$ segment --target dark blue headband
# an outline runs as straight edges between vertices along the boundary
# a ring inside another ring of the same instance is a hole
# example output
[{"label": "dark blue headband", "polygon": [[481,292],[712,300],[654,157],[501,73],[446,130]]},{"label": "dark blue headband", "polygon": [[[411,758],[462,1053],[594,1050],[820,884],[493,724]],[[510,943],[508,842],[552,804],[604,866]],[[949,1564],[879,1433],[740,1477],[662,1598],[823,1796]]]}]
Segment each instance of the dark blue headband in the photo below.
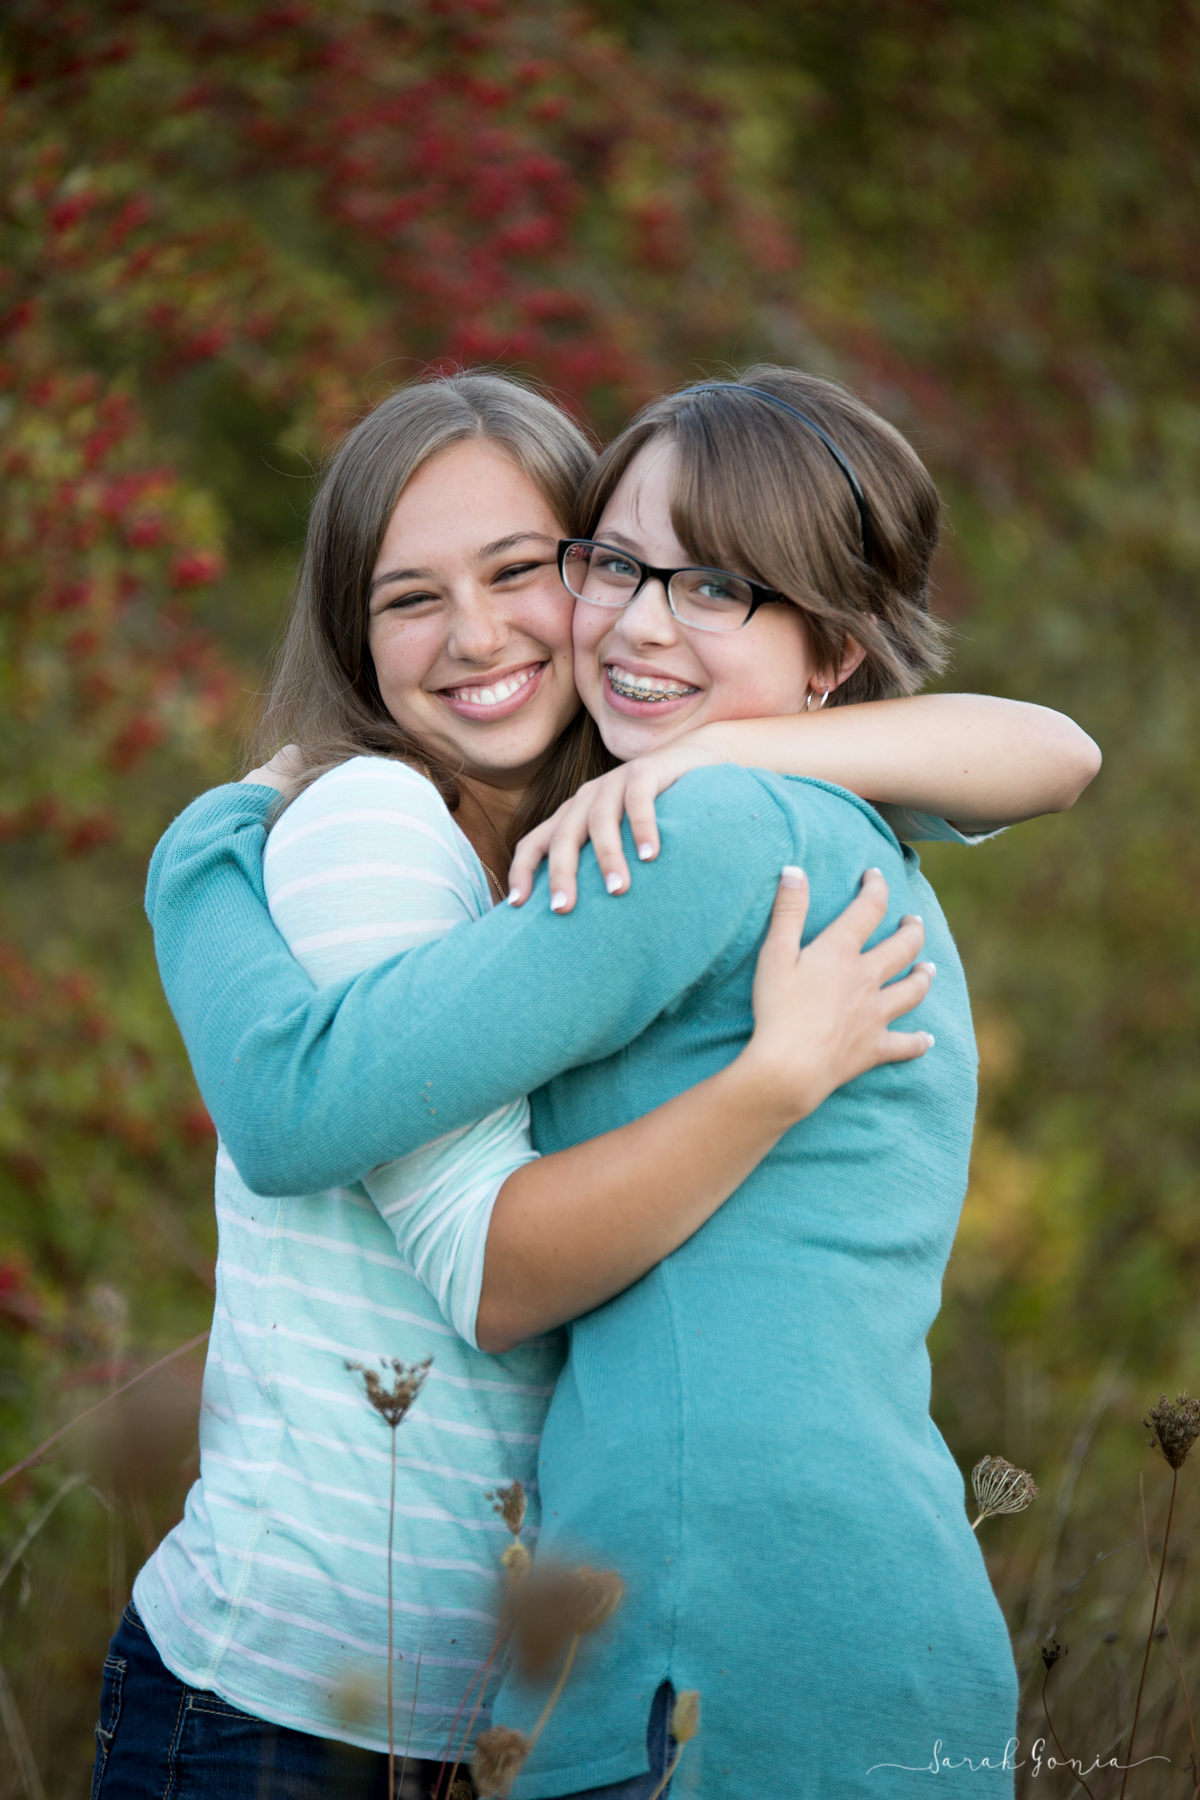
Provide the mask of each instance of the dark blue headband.
[{"label": "dark blue headband", "polygon": [[685,391],[689,394],[710,391],[729,391],[743,393],[763,400],[796,418],[810,430],[823,444],[839,466],[851,489],[859,514],[864,561],[869,565],[873,563],[873,543],[870,513],[862,487],[850,462],[822,427],[813,419],[773,393],[758,387],[735,382],[711,382],[700,384]]}]

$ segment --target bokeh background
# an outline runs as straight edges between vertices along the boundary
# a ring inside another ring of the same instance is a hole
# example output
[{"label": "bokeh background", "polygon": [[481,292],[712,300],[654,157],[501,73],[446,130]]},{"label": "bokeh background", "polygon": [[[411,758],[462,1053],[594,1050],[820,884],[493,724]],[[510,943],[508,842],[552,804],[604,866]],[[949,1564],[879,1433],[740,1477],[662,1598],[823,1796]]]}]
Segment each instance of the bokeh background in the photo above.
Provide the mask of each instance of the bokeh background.
[{"label": "bokeh background", "polygon": [[[1200,12],[1191,0],[604,0],[583,11],[551,0],[10,0],[0,25],[0,469],[0,1466],[207,1325],[212,1305],[211,1131],[157,983],[140,890],[154,839],[192,794],[234,772],[297,556],[315,466],[360,407],[436,361],[482,362],[539,377],[605,434],[660,387],[764,356],[844,378],[912,436],[938,476],[948,508],[936,603],[958,632],[950,685],[1037,700],[1072,713],[1102,744],[1106,768],[1072,815],[1031,823],[974,854],[937,846],[924,858],[961,943],[978,1014],[983,1089],[972,1186],[935,1336],[935,1416],[963,1470],[994,1452],[1032,1469],[1042,1496],[1028,1514],[979,1527],[1026,1677],[1023,1742],[1043,1734],[1041,1642],[1067,1645],[1048,1692],[1061,1739],[1087,1761],[1126,1746],[1153,1593],[1142,1536],[1158,1556],[1170,1479],[1141,1425],[1150,1401],[1197,1379],[1200,1362],[1198,681]],[[136,1567],[177,1515],[193,1472],[199,1353],[102,1411],[0,1492],[0,1796],[86,1793],[100,1660]],[[1151,1644],[1139,1753],[1170,1757],[1134,1772],[1132,1795],[1191,1794],[1189,1727],[1169,1639]],[[1184,1467],[1164,1590],[1184,1671],[1200,1691],[1199,1467]],[[1023,1792],[1078,1792],[1072,1775],[1028,1766]]]}]

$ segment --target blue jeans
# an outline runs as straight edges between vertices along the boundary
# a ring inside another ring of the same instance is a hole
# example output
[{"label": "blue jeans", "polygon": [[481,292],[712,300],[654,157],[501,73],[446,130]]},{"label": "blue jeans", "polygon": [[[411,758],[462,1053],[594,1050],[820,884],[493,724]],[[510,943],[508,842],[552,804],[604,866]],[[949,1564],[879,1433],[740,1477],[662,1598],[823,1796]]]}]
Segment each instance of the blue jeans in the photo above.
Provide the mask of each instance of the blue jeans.
[{"label": "blue jeans", "polygon": [[[387,1756],[256,1719],[208,1691],[189,1688],[165,1668],[132,1602],[125,1610],[104,1666],[91,1800],[387,1800]],[[409,1762],[397,1800],[429,1800],[440,1765]]]},{"label": "blue jeans", "polygon": [[[563,1800],[648,1800],[656,1791],[674,1754],[674,1741],[670,1735],[670,1718],[674,1703],[674,1691],[670,1683],[663,1682],[657,1690],[651,1709],[647,1732],[647,1748],[650,1767],[648,1773],[625,1781],[563,1797]],[[661,1800],[669,1800],[671,1783],[663,1789]]]}]

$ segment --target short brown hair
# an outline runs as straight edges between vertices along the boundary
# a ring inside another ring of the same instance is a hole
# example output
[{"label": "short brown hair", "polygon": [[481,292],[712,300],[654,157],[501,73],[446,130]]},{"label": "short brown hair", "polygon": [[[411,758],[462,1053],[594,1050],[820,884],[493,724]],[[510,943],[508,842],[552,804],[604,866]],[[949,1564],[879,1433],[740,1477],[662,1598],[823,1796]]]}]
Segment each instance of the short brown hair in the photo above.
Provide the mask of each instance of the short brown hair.
[{"label": "short brown hair", "polygon": [[744,371],[730,386],[761,388],[810,416],[844,453],[862,485],[871,520],[871,561],[864,558],[861,522],[850,483],[818,436],[778,406],[725,388],[686,388],[647,405],[603,453],[582,485],[575,512],[575,530],[590,537],[622,476],[638,453],[655,438],[670,437],[679,452],[671,519],[680,542],[698,564],[744,574],[786,595],[804,616],[818,668],[835,672],[851,637],[867,651],[861,667],[830,694],[830,704],[861,702],[914,691],[945,664],[945,626],[929,614],[929,572],[938,539],[940,502],[935,485],[913,448],[897,430],[836,382],[762,363]]},{"label": "short brown hair", "polygon": [[[410,383],[382,402],[353,428],[329,461],[312,505],[286,633],[275,664],[252,753],[254,762],[266,761],[283,743],[297,744],[304,769],[298,791],[339,762],[361,754],[397,757],[420,769],[436,785],[452,811],[459,805],[458,771],[392,718],[382,700],[369,647],[369,586],[387,525],[406,485],[431,458],[456,443],[479,438],[506,450],[563,522],[571,518],[578,489],[596,455],[584,433],[547,397],[506,377],[469,371]],[[557,742],[512,822],[515,836],[547,816],[583,782],[613,764],[582,709]]]}]

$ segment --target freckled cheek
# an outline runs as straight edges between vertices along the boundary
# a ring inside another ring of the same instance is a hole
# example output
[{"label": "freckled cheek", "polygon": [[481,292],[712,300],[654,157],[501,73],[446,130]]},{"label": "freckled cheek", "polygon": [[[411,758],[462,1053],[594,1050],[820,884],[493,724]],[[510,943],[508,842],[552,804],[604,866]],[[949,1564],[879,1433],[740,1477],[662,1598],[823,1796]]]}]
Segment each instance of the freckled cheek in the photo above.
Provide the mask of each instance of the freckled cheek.
[{"label": "freckled cheek", "polygon": [[572,600],[559,585],[533,595],[510,615],[510,628],[520,631],[550,652],[556,659],[570,661],[572,654]]},{"label": "freckled cheek", "polygon": [[441,634],[427,634],[410,631],[400,632],[382,627],[369,632],[368,645],[374,663],[378,685],[385,701],[391,696],[398,698],[410,695],[417,689],[432,667],[441,647]]},{"label": "freckled cheek", "polygon": [[600,650],[610,628],[610,621],[596,616],[598,609],[579,604],[574,611],[572,631],[576,681],[582,691],[598,688],[600,680]]},{"label": "freckled cheek", "polygon": [[805,678],[798,659],[785,653],[791,646],[769,646],[758,655],[758,646],[746,646],[740,643],[726,651],[717,647],[701,657],[709,685],[705,710],[714,718],[744,718],[777,716],[794,712],[802,706]]}]

